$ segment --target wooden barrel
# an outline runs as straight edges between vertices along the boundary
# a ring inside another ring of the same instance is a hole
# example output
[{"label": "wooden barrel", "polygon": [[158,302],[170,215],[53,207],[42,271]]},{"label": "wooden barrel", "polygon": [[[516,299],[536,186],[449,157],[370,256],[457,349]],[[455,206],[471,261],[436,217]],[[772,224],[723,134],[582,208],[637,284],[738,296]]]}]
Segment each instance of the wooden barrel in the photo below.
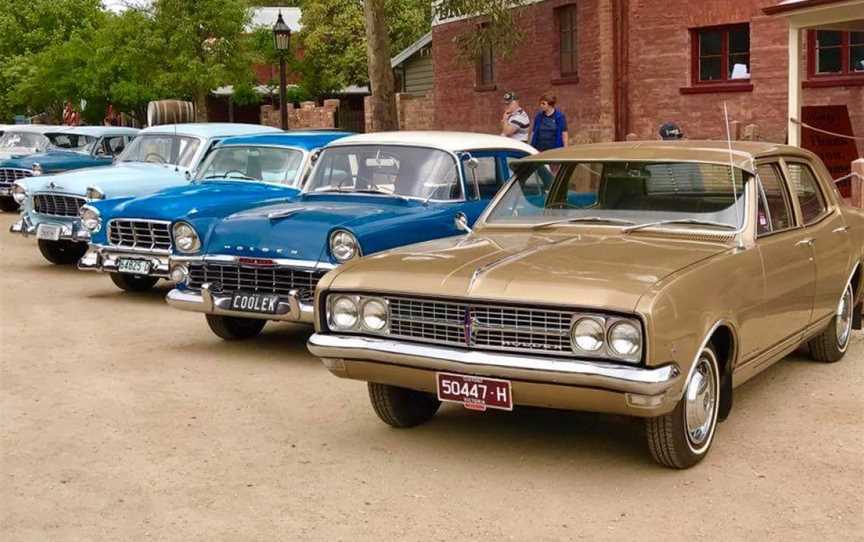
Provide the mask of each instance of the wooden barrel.
[{"label": "wooden barrel", "polygon": [[149,102],[147,110],[147,122],[148,126],[154,126],[167,124],[195,122],[195,118],[194,103],[180,100],[160,100]]}]

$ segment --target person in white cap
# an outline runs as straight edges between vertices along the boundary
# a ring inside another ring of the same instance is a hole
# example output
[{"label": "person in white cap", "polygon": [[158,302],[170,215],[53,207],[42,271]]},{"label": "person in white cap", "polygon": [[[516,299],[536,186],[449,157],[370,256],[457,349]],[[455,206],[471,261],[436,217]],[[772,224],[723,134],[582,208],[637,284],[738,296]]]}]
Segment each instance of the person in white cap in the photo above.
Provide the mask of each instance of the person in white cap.
[{"label": "person in white cap", "polygon": [[528,115],[521,107],[517,95],[513,92],[507,92],[504,96],[505,110],[501,122],[502,128],[501,135],[513,139],[523,142],[528,142],[530,123],[530,119]]}]

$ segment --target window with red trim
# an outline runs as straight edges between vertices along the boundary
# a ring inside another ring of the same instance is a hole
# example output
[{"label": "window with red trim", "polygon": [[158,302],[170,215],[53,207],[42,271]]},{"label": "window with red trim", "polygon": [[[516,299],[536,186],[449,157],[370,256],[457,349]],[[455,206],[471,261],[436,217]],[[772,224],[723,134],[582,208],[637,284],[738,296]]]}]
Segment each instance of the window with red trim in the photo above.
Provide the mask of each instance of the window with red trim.
[{"label": "window with red trim", "polygon": [[750,31],[748,23],[734,25],[720,26],[692,29],[691,34],[693,65],[693,85],[712,84],[750,84]]},{"label": "window with red trim", "polygon": [[864,77],[864,32],[856,32],[829,30],[816,30],[808,33],[808,77],[814,78],[832,77],[836,78],[851,77]]},{"label": "window with red trim", "polygon": [[577,31],[577,6],[574,4],[559,7],[556,11],[558,21],[559,37],[559,52],[560,58],[559,65],[560,75],[563,77],[569,77],[576,76],[578,72],[577,54],[578,50]]}]

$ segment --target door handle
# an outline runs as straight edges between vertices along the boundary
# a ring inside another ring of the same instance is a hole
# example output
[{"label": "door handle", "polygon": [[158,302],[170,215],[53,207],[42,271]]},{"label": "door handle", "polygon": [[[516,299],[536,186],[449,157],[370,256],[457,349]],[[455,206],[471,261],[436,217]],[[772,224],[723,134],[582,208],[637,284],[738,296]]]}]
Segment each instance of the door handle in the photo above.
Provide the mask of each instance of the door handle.
[{"label": "door handle", "polygon": [[848,232],[849,228],[848,226],[843,226],[845,227],[839,227],[833,230],[832,229],[832,233],[844,233]]},{"label": "door handle", "polygon": [[795,245],[796,246],[813,246],[814,242],[814,238],[809,238],[798,241]]}]

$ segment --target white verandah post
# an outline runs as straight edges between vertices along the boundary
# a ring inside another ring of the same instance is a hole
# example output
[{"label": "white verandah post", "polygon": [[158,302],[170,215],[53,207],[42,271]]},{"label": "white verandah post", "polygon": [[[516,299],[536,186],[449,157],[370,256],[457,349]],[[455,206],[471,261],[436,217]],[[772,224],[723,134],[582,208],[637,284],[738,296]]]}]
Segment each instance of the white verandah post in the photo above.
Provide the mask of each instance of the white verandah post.
[{"label": "white verandah post", "polygon": [[794,146],[801,146],[801,126],[792,120],[801,120],[801,102],[802,76],[801,72],[802,44],[802,30],[790,20],[789,27],[788,45],[789,61],[788,102],[788,144]]}]

